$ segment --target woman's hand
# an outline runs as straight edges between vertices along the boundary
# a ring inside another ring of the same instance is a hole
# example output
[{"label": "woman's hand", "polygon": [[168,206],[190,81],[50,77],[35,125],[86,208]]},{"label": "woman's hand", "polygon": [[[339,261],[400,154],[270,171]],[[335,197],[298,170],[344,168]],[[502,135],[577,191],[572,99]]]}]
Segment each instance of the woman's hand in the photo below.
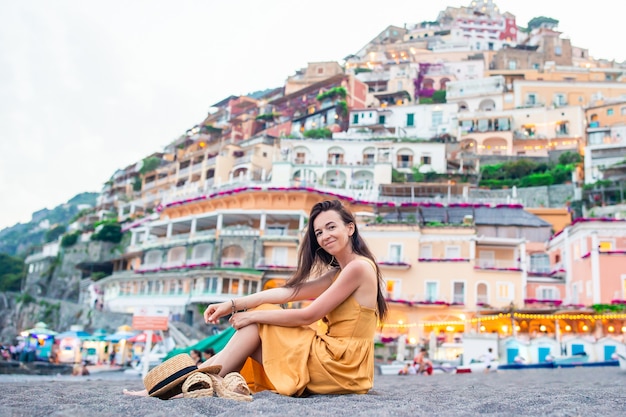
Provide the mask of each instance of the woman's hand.
[{"label": "woman's hand", "polygon": [[254,318],[254,312],[238,312],[231,316],[229,321],[234,329],[238,330],[251,324],[255,323]]},{"label": "woman's hand", "polygon": [[208,306],[204,313],[204,318],[206,323],[216,324],[220,318],[232,313],[232,305],[230,301],[229,302],[225,302],[217,304],[212,304]]}]

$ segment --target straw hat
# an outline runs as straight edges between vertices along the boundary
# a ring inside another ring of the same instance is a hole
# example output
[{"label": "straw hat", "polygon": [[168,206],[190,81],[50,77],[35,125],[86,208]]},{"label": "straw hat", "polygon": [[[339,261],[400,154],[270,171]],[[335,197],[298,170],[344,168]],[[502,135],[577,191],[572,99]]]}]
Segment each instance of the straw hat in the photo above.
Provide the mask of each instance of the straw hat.
[{"label": "straw hat", "polygon": [[221,369],[221,365],[204,367],[199,369],[194,361],[189,354],[184,353],[176,355],[160,364],[148,372],[144,380],[144,385],[150,396],[162,399],[168,399],[178,394],[182,393],[182,385],[185,379],[196,372],[201,372],[209,374],[217,374]]}]

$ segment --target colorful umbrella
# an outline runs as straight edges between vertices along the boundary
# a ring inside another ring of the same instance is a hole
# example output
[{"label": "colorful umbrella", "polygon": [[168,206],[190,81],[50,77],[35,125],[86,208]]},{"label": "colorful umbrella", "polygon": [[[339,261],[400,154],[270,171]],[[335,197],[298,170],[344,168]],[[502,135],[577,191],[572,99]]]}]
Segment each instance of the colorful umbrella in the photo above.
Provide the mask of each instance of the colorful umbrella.
[{"label": "colorful umbrella", "polygon": [[82,340],[86,340],[90,338],[91,336],[88,332],[80,330],[79,331],[71,330],[55,335],[55,340],[60,340],[64,338],[74,338]]},{"label": "colorful umbrella", "polygon": [[22,336],[26,337],[28,336],[32,336],[36,338],[39,337],[45,337],[57,335],[58,333],[48,328],[46,324],[42,322],[36,323],[34,328],[28,329],[21,332]]},{"label": "colorful umbrella", "polygon": [[[136,343],[145,343],[148,339],[148,334],[144,332],[132,337],[126,340],[129,342]],[[159,342],[163,339],[160,335],[153,333],[152,336],[152,344]]]}]

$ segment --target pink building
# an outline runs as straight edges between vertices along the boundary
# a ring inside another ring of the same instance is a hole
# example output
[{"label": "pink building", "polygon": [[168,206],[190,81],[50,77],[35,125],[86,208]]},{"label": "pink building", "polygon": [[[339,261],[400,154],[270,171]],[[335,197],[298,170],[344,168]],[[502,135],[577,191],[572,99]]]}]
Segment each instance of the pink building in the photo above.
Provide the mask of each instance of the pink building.
[{"label": "pink building", "polygon": [[576,219],[560,233],[554,236],[548,244],[547,248],[554,270],[561,271],[565,274],[565,293],[563,297],[566,304],[590,306],[600,304],[619,304],[626,303],[626,220],[610,219],[590,219]]}]

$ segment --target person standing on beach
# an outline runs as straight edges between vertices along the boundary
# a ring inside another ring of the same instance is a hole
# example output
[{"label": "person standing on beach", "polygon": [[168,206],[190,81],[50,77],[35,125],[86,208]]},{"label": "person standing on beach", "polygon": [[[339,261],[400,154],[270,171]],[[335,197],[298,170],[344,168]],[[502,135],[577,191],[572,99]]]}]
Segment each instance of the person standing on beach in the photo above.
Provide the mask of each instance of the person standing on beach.
[{"label": "person standing on beach", "polygon": [[495,360],[495,356],[493,352],[493,351],[492,347],[488,348],[488,352],[484,355],[484,361],[487,365],[485,368],[485,373],[489,373],[493,365],[493,361]]},{"label": "person standing on beach", "polygon": [[[237,330],[224,349],[203,363],[200,368],[215,365],[221,365],[220,377],[239,370],[254,393],[268,388],[284,395],[299,396],[306,394],[331,394],[366,393],[373,387],[374,369],[374,337],[378,321],[383,322],[388,308],[383,293],[384,286],[381,274],[374,257],[359,233],[354,216],[337,200],[315,203],[310,213],[307,229],[299,251],[297,269],[284,287],[274,288],[221,303],[209,305],[204,314],[205,322],[215,324],[222,317],[230,315],[230,323]],[[284,309],[278,305],[292,302],[313,300],[304,308]],[[144,391],[126,393],[145,396]]]}]

